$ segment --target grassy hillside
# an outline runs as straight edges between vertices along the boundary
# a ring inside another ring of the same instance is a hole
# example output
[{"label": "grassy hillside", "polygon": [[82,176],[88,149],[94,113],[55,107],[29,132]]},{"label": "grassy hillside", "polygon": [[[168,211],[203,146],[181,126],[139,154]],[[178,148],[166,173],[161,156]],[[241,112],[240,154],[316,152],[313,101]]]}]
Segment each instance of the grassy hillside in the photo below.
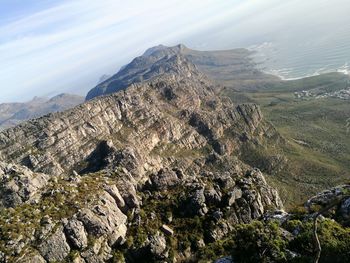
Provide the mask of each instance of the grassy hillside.
[{"label": "grassy hillside", "polygon": [[349,128],[350,118],[350,101],[333,98],[313,99],[297,99],[294,95],[294,91],[309,90],[317,90],[321,93],[333,91],[346,88],[350,78],[342,74],[332,73],[300,80],[275,82],[258,91],[238,92],[231,89],[225,89],[223,93],[236,102],[254,102],[260,104],[266,118],[271,121],[286,140],[285,144],[278,149],[273,148],[269,145],[252,149],[257,160],[251,159],[251,163],[260,166],[259,157],[264,158],[271,156],[280,150],[287,158],[287,164],[283,169],[277,170],[269,177],[271,183],[278,187],[285,202],[290,206],[302,201],[318,191],[350,180],[350,132]]}]

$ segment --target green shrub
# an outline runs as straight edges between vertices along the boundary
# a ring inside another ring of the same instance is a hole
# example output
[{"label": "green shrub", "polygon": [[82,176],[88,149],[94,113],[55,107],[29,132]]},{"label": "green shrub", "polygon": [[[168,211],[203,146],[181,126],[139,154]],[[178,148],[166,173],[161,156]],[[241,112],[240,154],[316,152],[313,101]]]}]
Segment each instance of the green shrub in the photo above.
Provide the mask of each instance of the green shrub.
[{"label": "green shrub", "polygon": [[242,262],[246,263],[253,262],[286,262],[286,258],[285,251],[287,247],[287,241],[282,238],[278,224],[274,222],[270,222],[265,225],[261,222],[255,221],[249,224],[238,225],[235,232],[234,237],[235,245],[234,243],[232,255],[236,262]]},{"label": "green shrub", "polygon": [[[321,257],[319,262],[330,262],[334,263],[341,262],[349,262],[350,254],[350,229],[343,227],[336,222],[329,219],[325,219],[319,223],[318,230],[318,234],[320,241],[322,249]],[[311,258],[314,254],[313,237],[313,225],[311,220],[310,222],[304,223],[300,226],[300,233],[296,237],[290,244],[291,249]]]}]

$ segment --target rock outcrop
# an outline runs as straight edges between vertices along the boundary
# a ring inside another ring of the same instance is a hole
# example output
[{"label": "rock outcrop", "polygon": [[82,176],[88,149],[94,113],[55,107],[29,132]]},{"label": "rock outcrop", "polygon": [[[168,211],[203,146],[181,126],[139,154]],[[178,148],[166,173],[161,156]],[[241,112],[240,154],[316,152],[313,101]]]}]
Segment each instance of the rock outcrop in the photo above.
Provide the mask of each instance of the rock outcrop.
[{"label": "rock outcrop", "polygon": [[311,212],[315,206],[326,207],[335,204],[336,213],[339,221],[346,225],[350,225],[350,187],[349,183],[344,185],[340,185],[324,191],[312,197],[305,203],[305,207]]},{"label": "rock outcrop", "polygon": [[35,202],[35,200],[40,198],[40,192],[47,184],[49,179],[49,175],[44,174],[40,173],[34,173],[28,168],[24,166],[12,164],[7,164],[0,161],[0,178],[1,182],[0,187],[0,206],[7,207],[14,207],[25,202]]}]

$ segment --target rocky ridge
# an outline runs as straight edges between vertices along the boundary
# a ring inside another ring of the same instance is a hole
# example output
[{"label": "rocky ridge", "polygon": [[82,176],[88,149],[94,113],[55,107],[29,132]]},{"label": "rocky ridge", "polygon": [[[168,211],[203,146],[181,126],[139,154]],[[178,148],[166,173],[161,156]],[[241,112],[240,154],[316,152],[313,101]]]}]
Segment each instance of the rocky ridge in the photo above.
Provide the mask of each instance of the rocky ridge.
[{"label": "rocky ridge", "polygon": [[[170,57],[177,55],[181,56],[195,65],[203,73],[217,83],[233,89],[255,89],[268,83],[273,82],[278,80],[278,78],[264,73],[258,70],[251,56],[252,52],[245,49],[237,49],[222,51],[200,51],[191,49],[182,44],[171,47],[161,45],[150,48],[144,52],[144,54],[134,59],[127,65],[122,67],[117,73],[96,86],[87,93],[86,100],[89,100],[98,96],[109,94],[125,89],[132,83],[138,83],[152,78],[152,77],[172,71],[174,67],[165,67],[164,62]],[[158,65],[162,65],[160,69]]]}]

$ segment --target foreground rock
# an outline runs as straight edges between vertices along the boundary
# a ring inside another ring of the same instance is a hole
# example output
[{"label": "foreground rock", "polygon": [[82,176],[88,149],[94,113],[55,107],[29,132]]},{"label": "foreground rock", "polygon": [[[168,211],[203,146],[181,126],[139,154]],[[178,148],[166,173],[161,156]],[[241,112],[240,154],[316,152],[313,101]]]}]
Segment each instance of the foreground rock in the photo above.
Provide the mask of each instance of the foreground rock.
[{"label": "foreground rock", "polygon": [[14,207],[25,202],[34,202],[40,198],[40,192],[47,184],[49,179],[49,175],[44,174],[40,173],[35,173],[26,167],[21,165],[7,164],[0,161],[0,206],[7,207]]}]

